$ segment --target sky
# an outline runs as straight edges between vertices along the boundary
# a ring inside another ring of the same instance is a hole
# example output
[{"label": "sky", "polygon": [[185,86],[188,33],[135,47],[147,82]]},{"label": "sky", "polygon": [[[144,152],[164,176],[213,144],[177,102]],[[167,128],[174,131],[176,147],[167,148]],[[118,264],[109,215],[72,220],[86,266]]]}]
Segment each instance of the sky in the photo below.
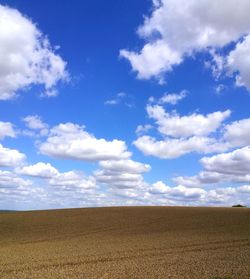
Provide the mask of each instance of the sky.
[{"label": "sky", "polygon": [[249,0],[219,0],[215,1],[199,0],[150,0],[124,1],[120,0],[98,1],[61,1],[37,0],[31,1],[5,0],[0,2],[0,209],[24,210],[78,207],[123,206],[137,205],[230,206],[237,204],[250,205],[250,22],[249,14],[250,4]]}]

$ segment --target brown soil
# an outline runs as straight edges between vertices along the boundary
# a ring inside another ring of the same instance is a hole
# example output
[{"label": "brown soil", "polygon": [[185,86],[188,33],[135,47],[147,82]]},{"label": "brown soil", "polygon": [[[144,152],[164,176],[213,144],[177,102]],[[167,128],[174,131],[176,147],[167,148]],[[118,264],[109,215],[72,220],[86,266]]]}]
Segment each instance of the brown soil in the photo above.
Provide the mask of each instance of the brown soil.
[{"label": "brown soil", "polygon": [[0,279],[11,278],[43,279],[50,278],[85,278],[89,279],[94,278],[150,278],[221,279],[250,279],[250,209],[244,208],[202,208],[180,207],[119,207],[113,208],[76,209],[26,212],[0,213]]}]

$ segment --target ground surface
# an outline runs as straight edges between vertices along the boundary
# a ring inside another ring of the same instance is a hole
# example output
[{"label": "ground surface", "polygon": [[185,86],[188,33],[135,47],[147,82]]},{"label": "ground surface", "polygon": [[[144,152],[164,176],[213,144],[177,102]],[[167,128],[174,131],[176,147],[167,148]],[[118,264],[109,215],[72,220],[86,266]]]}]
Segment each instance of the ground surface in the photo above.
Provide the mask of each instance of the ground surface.
[{"label": "ground surface", "polygon": [[250,209],[244,208],[195,208],[173,207],[126,207],[122,208],[106,208],[24,212],[0,213],[0,278],[19,278],[39,279],[54,278],[90,278],[157,278],[213,279],[217,278],[244,279],[250,279]]}]

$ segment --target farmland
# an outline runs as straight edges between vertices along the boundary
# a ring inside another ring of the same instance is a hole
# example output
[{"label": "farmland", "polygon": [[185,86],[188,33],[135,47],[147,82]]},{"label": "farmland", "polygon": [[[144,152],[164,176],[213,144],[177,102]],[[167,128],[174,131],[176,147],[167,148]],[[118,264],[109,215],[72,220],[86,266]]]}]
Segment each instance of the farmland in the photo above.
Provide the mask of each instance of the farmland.
[{"label": "farmland", "polygon": [[111,207],[103,208],[73,209],[0,213],[0,278],[37,278],[41,279],[52,278],[145,278],[225,279],[250,279],[250,210],[246,208],[152,207]]}]

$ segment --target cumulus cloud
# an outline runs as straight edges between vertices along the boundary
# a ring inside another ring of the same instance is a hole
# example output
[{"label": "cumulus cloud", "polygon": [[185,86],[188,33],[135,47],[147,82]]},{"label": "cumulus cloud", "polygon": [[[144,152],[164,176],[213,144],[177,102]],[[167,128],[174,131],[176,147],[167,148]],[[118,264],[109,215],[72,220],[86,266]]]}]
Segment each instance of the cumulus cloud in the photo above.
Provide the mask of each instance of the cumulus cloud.
[{"label": "cumulus cloud", "polygon": [[150,170],[151,168],[148,164],[144,164],[139,162],[134,161],[130,159],[129,160],[125,160],[113,161],[112,160],[108,161],[103,161],[98,164],[102,167],[102,169],[108,170],[112,172],[123,172],[134,173],[134,174],[146,172]]},{"label": "cumulus cloud", "polygon": [[116,189],[137,189],[137,190],[142,188],[145,187],[146,183],[143,178],[143,177],[140,173],[136,173],[127,171],[119,171],[113,172],[107,169],[102,169],[104,170],[99,170],[95,171],[95,177],[98,183],[101,183],[106,185],[111,188]]},{"label": "cumulus cloud", "polygon": [[0,121],[0,140],[5,138],[6,137],[12,137],[12,138],[16,136],[16,131],[15,131],[13,126],[12,123],[8,122],[4,122]]},{"label": "cumulus cloud", "polygon": [[[145,18],[144,24],[138,28],[138,35],[147,41],[139,52],[124,50],[120,50],[120,55],[130,61],[133,70],[137,72],[137,77],[141,79],[148,79],[152,77],[156,77],[162,82],[164,73],[173,70],[173,68],[181,63],[187,56],[191,56],[200,51],[214,51],[223,47],[232,42],[237,43],[234,50],[225,58],[227,66],[233,72],[239,72],[236,76],[236,84],[243,85],[249,88],[248,69],[250,64],[247,58],[247,53],[249,50],[249,38],[247,35],[241,43],[237,41],[250,32],[250,20],[247,12],[250,7],[249,0],[243,0],[237,3],[233,0],[206,1],[206,0],[197,1],[193,0],[189,1],[181,0],[161,0],[159,1],[153,1],[153,10],[151,15]],[[223,62],[221,68],[225,66]]]},{"label": "cumulus cloud", "polygon": [[217,130],[221,125],[224,120],[229,117],[231,113],[230,110],[214,112],[206,115],[198,114],[194,113],[190,115],[186,116],[181,116],[176,113],[167,113],[162,106],[156,105],[155,106],[148,105],[147,110],[149,117],[155,119],[158,126],[159,131],[163,134],[168,136],[177,137],[202,136],[207,135]]},{"label": "cumulus cloud", "polygon": [[95,175],[97,182],[105,184],[110,187],[115,188],[121,189],[134,188],[140,188],[145,186],[145,183],[141,174],[150,171],[151,167],[147,164],[145,164],[128,159],[129,160],[111,161],[103,161],[98,164],[103,169],[95,171]]},{"label": "cumulus cloud", "polygon": [[230,70],[228,71],[235,75],[236,82],[236,86],[243,86],[247,88],[249,92],[250,90],[250,78],[249,74],[250,68],[250,61],[249,57],[250,47],[250,34],[243,39],[243,41],[238,42],[234,50],[230,52],[227,58],[226,67]]},{"label": "cumulus cloud", "polygon": [[165,199],[168,201],[174,200],[180,203],[188,205],[192,204],[195,205],[200,205],[217,204],[226,205],[238,203],[245,203],[241,201],[246,200],[243,194],[250,194],[249,187],[248,185],[241,186],[233,188],[231,187],[222,187],[209,190],[199,188],[195,187],[187,187],[182,185],[174,186],[176,187],[171,187],[167,185],[161,181],[159,181],[151,185],[150,192],[151,194],[157,197],[161,197],[161,201]]},{"label": "cumulus cloud", "polygon": [[248,119],[244,119],[237,121],[235,121],[225,126],[224,137],[225,140],[229,142],[232,146],[240,147],[243,146],[250,145],[250,136],[249,132],[250,122],[250,118],[246,118]]},{"label": "cumulus cloud", "polygon": [[41,117],[40,117],[37,115],[29,115],[25,117],[24,116],[23,120],[28,128],[32,130],[38,130],[40,134],[40,135],[44,136],[48,134],[48,128],[49,128],[47,124],[42,121]]},{"label": "cumulus cloud", "polygon": [[123,141],[115,139],[111,141],[108,141],[104,139],[98,139],[93,136],[86,131],[84,127],[71,123],[67,123],[61,124],[52,128],[48,137],[46,141],[40,144],[39,149],[41,153],[58,158],[68,159],[72,159],[88,161],[115,160],[125,159],[131,156],[131,153],[127,149],[126,143]]},{"label": "cumulus cloud", "polygon": [[121,188],[133,188],[140,187],[143,182],[143,178],[140,174],[122,173],[109,173],[108,171],[100,170],[95,172],[95,175],[96,179],[99,183],[103,183],[109,186],[110,187]]},{"label": "cumulus cloud", "polygon": [[86,176],[83,172],[77,171],[67,171],[69,172],[57,173],[49,180],[49,185],[56,187],[60,187],[60,189],[69,190],[76,189],[74,188],[83,189],[92,189],[96,187],[96,182],[94,177],[92,176]]},{"label": "cumulus cloud", "polygon": [[27,88],[32,85],[44,85],[44,95],[51,96],[51,92],[57,92],[55,87],[58,81],[67,79],[66,63],[54,50],[50,44],[48,39],[38,29],[36,25],[29,19],[23,15],[17,10],[6,6],[0,5],[0,58],[1,62],[0,71],[0,100],[7,100],[15,97],[19,90]]},{"label": "cumulus cloud", "polygon": [[147,132],[153,128],[153,126],[149,124],[144,124],[146,125],[138,125],[135,132],[136,132],[137,135],[139,135],[143,134]]},{"label": "cumulus cloud", "polygon": [[200,181],[197,176],[177,176],[179,177],[175,177],[172,179],[174,183],[176,183],[178,185],[182,185],[186,187],[194,188],[198,188],[202,186],[201,182]]},{"label": "cumulus cloud", "polygon": [[173,198],[180,199],[195,199],[197,200],[201,198],[206,192],[205,190],[198,188],[188,188],[184,186],[180,185],[179,185],[175,187],[170,187],[165,184],[161,181],[158,181],[151,186],[150,192],[154,194],[163,194]]},{"label": "cumulus cloud", "polygon": [[228,174],[243,175],[250,174],[250,147],[248,146],[247,146],[240,149],[237,149],[231,152],[215,155],[211,157],[205,157],[201,159],[201,163],[203,166],[205,170],[224,174]]},{"label": "cumulus cloud", "polygon": [[[132,143],[146,155],[151,155],[159,158],[166,159],[176,158],[189,153],[194,152],[200,153],[202,154],[223,152],[236,146],[231,142],[221,135],[225,134],[226,128],[224,128],[223,123],[231,114],[230,110],[212,112],[206,115],[199,113],[194,113],[187,115],[180,115],[175,111],[167,112],[163,106],[158,104],[151,104],[158,101],[152,98],[146,108],[148,117],[154,120],[161,137],[161,139],[157,139],[155,136],[143,135],[137,132],[138,138]],[[148,132],[144,128],[148,124],[138,126],[137,131]],[[151,124],[149,128],[153,127]]]},{"label": "cumulus cloud", "polygon": [[31,115],[24,117],[23,120],[28,128],[36,130],[36,129],[39,130],[47,128],[47,124],[43,123],[40,117],[36,115]]},{"label": "cumulus cloud", "polygon": [[175,105],[180,102],[180,101],[186,97],[188,92],[185,90],[183,90],[179,93],[166,93],[159,99],[158,104],[168,104]]},{"label": "cumulus cloud", "polygon": [[23,175],[45,178],[50,178],[58,174],[58,170],[48,163],[38,162],[37,164],[25,166],[19,169],[17,169],[17,172]]},{"label": "cumulus cloud", "polygon": [[230,152],[225,153],[221,153],[210,157],[203,157],[200,161],[203,167],[203,170],[195,176],[181,176],[173,178],[173,181],[178,184],[179,183],[187,187],[200,187],[207,184],[214,184],[223,182],[236,183],[250,183],[250,147],[247,146],[242,148],[234,150]]},{"label": "cumulus cloud", "polygon": [[153,76],[157,76],[161,84],[164,82],[162,75],[163,72],[172,70],[174,65],[179,65],[182,61],[181,54],[177,51],[170,49],[168,45],[161,41],[156,41],[158,42],[149,43],[145,45],[139,54],[138,53],[126,50],[120,50],[120,56],[127,58],[130,62],[132,66],[133,70],[138,72],[137,77],[140,79],[148,79]]},{"label": "cumulus cloud", "polygon": [[[48,194],[45,189],[34,184],[34,181],[29,179],[25,179],[12,171],[6,171],[0,170],[0,207],[3,208],[10,205],[12,209],[29,209],[34,208],[34,201],[37,205],[37,203],[41,202],[41,206],[47,202],[48,202]],[[32,207],[26,207],[29,203]]]},{"label": "cumulus cloud", "polygon": [[168,159],[177,158],[181,156],[192,152],[205,153],[223,152],[228,147],[223,143],[217,142],[215,139],[207,137],[199,137],[195,136],[187,138],[188,139],[182,138],[177,139],[167,138],[163,140],[157,140],[156,138],[149,136],[142,136],[133,142],[134,145],[146,155],[151,155],[163,159]]},{"label": "cumulus cloud", "polygon": [[5,147],[0,144],[0,166],[3,167],[13,167],[18,166],[21,164],[23,164],[26,158],[26,157],[22,152],[21,154],[18,150],[12,149],[10,149]]},{"label": "cumulus cloud", "polygon": [[32,185],[32,183],[30,180],[26,180],[20,177],[14,173],[9,171],[4,171],[0,170],[0,189],[2,189],[7,188],[5,189],[14,188],[23,187],[27,187]]},{"label": "cumulus cloud", "polygon": [[60,172],[53,166],[49,163],[39,162],[37,164],[20,167],[15,169],[15,172],[20,175],[24,175],[32,177],[37,177],[42,179],[46,181],[47,185],[55,187],[58,191],[63,190],[69,191],[79,189],[94,189],[96,186],[96,182],[94,176],[87,176],[81,171],[72,170],[65,172]]},{"label": "cumulus cloud", "polygon": [[[226,124],[223,123],[231,116],[231,111],[229,110],[213,112],[206,115],[198,113],[194,113],[182,116],[175,111],[167,112],[164,107],[158,104],[152,104],[152,102],[157,102],[154,98],[146,108],[148,116],[155,121],[157,128],[160,133],[161,139],[157,139],[156,136],[143,135],[151,129],[155,127],[150,124],[142,125],[138,125],[137,132],[138,138],[132,143],[146,155],[150,155],[164,159],[176,158],[192,152],[196,152],[201,154],[218,153],[225,152],[237,148],[245,147],[250,145],[250,137],[248,132],[250,124],[250,118],[243,119]],[[147,125],[149,125],[150,129],[146,129]]]},{"label": "cumulus cloud", "polygon": [[238,188],[239,193],[240,192],[244,194],[245,193],[250,194],[250,185],[244,185]]}]

